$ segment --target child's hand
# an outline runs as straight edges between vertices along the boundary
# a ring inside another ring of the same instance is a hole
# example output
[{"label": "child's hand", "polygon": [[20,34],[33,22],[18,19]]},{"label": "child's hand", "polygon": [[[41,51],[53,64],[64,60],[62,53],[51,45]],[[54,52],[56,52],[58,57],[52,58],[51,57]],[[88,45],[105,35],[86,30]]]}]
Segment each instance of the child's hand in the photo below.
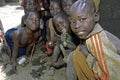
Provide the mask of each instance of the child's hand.
[{"label": "child's hand", "polygon": [[61,33],[61,42],[62,42],[66,41],[67,37],[67,33],[63,33],[62,35]]},{"label": "child's hand", "polygon": [[48,44],[48,46],[52,48],[54,45],[53,41],[49,41]]}]

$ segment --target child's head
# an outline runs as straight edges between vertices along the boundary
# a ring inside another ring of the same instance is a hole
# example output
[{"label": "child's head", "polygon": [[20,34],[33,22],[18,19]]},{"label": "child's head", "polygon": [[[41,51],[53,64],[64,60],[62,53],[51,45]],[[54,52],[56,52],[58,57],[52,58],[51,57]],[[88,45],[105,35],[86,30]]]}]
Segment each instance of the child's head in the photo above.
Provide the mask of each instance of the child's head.
[{"label": "child's head", "polygon": [[42,0],[43,6],[45,10],[48,10],[50,5],[50,0]]},{"label": "child's head", "polygon": [[39,18],[39,14],[37,12],[33,11],[32,11],[28,13],[25,23],[27,28],[28,28],[32,31],[35,32],[33,31],[39,30],[39,24],[40,26],[39,22],[40,22]]},{"label": "child's head", "polygon": [[62,8],[60,0],[54,0],[50,2],[50,12],[51,16],[55,16],[54,15],[62,10]]},{"label": "child's head", "polygon": [[68,16],[62,11],[58,12],[54,17],[53,15],[53,23],[57,30],[57,32],[58,30],[61,34],[63,29],[64,29],[68,32],[70,28],[69,23]]},{"label": "child's head", "polygon": [[96,23],[99,19],[99,15],[96,11],[97,7],[96,9],[95,4],[93,1],[93,0],[79,0],[75,2],[70,9],[70,19],[72,31],[80,38],[83,39],[87,38],[87,36],[88,36],[91,31],[92,33],[92,31],[94,28]]},{"label": "child's head", "polygon": [[34,0],[29,0],[28,2],[27,0],[26,7],[26,8],[28,12],[31,11],[35,11],[37,8],[35,4]]},{"label": "child's head", "polygon": [[76,1],[78,0],[62,0],[62,5],[63,9],[66,13],[68,16],[70,14],[69,10],[72,5],[75,1]]}]

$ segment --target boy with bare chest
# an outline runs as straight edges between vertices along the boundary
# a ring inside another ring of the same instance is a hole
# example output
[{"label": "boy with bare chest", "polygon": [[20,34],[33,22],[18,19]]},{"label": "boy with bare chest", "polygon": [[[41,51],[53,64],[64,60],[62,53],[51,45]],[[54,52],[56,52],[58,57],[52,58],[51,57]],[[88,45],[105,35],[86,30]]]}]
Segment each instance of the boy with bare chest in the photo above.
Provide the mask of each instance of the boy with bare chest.
[{"label": "boy with bare chest", "polygon": [[39,37],[40,36],[39,27],[39,16],[37,12],[30,12],[27,17],[25,21],[26,27],[22,27],[19,29],[17,29],[13,28],[8,30],[5,35],[6,39],[7,42],[11,50],[11,57],[10,55],[12,66],[12,70],[11,70],[6,74],[9,75],[16,73],[17,57],[21,56],[22,55],[26,55],[24,54],[28,55],[30,54],[33,46],[35,42]]}]

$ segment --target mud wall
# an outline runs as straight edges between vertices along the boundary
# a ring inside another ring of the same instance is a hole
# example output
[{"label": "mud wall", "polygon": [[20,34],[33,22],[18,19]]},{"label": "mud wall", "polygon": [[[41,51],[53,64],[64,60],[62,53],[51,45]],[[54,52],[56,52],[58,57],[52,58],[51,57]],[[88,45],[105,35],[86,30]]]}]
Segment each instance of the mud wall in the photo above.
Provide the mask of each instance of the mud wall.
[{"label": "mud wall", "polygon": [[120,0],[101,0],[100,11],[100,15],[101,19],[100,17],[100,23],[103,27],[103,28],[107,30],[115,35],[120,38],[120,7],[119,3],[120,5]]}]

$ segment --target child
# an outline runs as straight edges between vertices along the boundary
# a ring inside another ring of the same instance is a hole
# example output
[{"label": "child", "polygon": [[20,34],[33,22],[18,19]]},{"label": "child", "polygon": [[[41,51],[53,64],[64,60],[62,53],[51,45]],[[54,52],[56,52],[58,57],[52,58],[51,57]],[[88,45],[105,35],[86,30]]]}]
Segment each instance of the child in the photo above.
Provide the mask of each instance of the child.
[{"label": "child", "polygon": [[[62,11],[58,13],[53,17],[53,23],[55,26],[56,32],[60,33],[61,35],[62,36],[57,36],[57,40],[56,44],[54,48],[53,55],[52,54],[53,58],[53,62],[52,66],[56,68],[58,68],[65,64],[66,60],[65,59],[67,56],[70,51],[74,51],[73,50],[77,47],[76,46],[72,41],[72,37],[70,35],[70,28],[68,18],[68,16]],[[61,59],[61,61],[58,61],[61,54],[62,56],[63,54],[64,59]],[[67,51],[68,51],[69,51],[68,53]]]},{"label": "child", "polygon": [[98,12],[100,0],[79,0],[75,2],[70,9],[71,27],[73,31],[79,38],[81,42],[74,52],[70,54],[68,59],[67,66],[67,80],[106,80],[119,80],[120,78],[119,74],[120,74],[120,53],[120,40],[116,37],[110,33],[104,30],[98,22],[99,20],[99,16]]},{"label": "child", "polygon": [[[68,15],[68,19],[69,19],[70,11],[69,12],[70,8],[75,1],[78,1],[76,0],[62,0],[62,5],[64,12]],[[79,38],[72,32],[74,31],[71,31],[71,36],[73,37],[73,41],[77,46],[79,43]]]},{"label": "child", "polygon": [[32,11],[37,11],[37,8],[34,1],[32,0],[25,0],[26,4],[25,5],[25,15],[22,16],[21,25],[21,27],[26,27],[24,23],[24,21],[28,15],[29,12]]},{"label": "child", "polygon": [[62,5],[63,9],[68,16],[70,13],[70,11],[69,10],[72,5],[75,1],[78,1],[76,0],[62,0]]},{"label": "child", "polygon": [[5,35],[6,39],[7,42],[11,50],[12,55],[11,56],[10,55],[12,64],[12,68],[7,74],[7,75],[11,75],[16,73],[17,57],[19,57],[23,55],[27,55],[28,56],[31,52],[32,48],[35,43],[35,41],[39,38],[40,34],[39,29],[39,14],[36,12],[30,12],[27,17],[25,22],[26,26],[27,27],[22,27],[19,29],[17,29],[13,28],[8,30]]},{"label": "child", "polygon": [[41,34],[45,45],[46,41],[46,27],[47,29],[46,23],[51,17],[50,12],[50,8],[49,10],[50,4],[50,0],[42,0],[43,8],[43,10],[41,10],[41,15],[42,19],[40,20],[43,20],[44,24],[42,29],[41,27]]},{"label": "child", "polygon": [[[41,9],[40,3],[41,5],[41,0],[22,0],[21,3],[21,5],[24,9],[25,14],[29,12],[29,8],[28,10],[27,5],[31,5],[31,2],[34,2],[36,6],[36,10],[39,12],[41,10],[40,7]],[[30,7],[33,8],[35,7]]]},{"label": "child", "polygon": [[0,21],[0,56],[1,54],[0,58],[1,57],[3,53],[7,53],[7,55],[10,55],[10,53],[11,55],[10,50],[7,44],[4,34],[4,30],[1,20]]},{"label": "child", "polygon": [[22,0],[20,4],[23,8],[24,10],[25,15],[27,11],[26,9],[26,6],[27,0]]},{"label": "child", "polygon": [[[47,37],[46,35],[47,38],[46,47],[48,55],[51,55],[53,51],[52,51],[54,44],[54,43],[56,40],[56,33],[53,26],[52,18],[50,18],[46,24],[47,24]],[[54,0],[50,2],[50,10],[51,16],[53,16],[62,10],[61,6],[61,2],[58,0]]]}]

